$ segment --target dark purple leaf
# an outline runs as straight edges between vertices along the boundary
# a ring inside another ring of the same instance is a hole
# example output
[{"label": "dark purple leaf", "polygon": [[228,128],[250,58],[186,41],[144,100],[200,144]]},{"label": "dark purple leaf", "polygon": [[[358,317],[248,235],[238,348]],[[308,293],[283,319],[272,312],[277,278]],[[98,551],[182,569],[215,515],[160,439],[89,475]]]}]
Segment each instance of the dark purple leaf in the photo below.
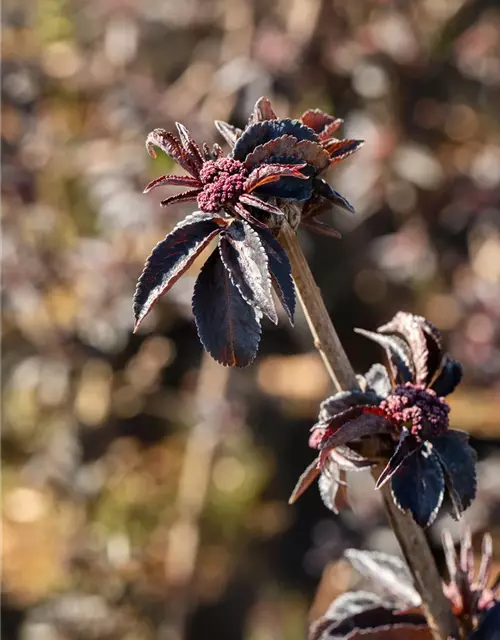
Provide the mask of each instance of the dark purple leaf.
[{"label": "dark purple leaf", "polygon": [[187,176],[164,175],[150,182],[144,189],[143,193],[147,193],[153,189],[160,186],[180,186],[201,187],[200,183],[198,179],[193,177]]},{"label": "dark purple leaf", "polygon": [[288,503],[293,504],[309,487],[320,474],[321,471],[319,465],[319,455],[306,469],[299,478],[290,496]]},{"label": "dark purple leaf", "polygon": [[157,244],[147,261],[142,274],[139,279],[134,297],[134,311],[136,322],[135,330],[137,330],[143,320],[159,297],[168,291],[182,274],[186,271],[198,255],[225,226],[225,221],[219,217],[212,214],[197,212],[181,221],[167,237]]},{"label": "dark purple leaf", "polygon": [[414,454],[421,449],[422,443],[417,440],[417,438],[405,429],[404,429],[401,435],[395,451],[391,458],[377,480],[376,487],[378,489],[389,480],[405,461],[410,456]]},{"label": "dark purple leaf", "polygon": [[366,631],[357,631],[344,637],[344,640],[432,640],[434,637],[431,631],[423,621],[419,624],[409,623],[404,622],[404,615],[394,619],[402,618],[402,622],[395,622],[390,626],[383,625],[379,629],[375,629]]},{"label": "dark purple leaf", "polygon": [[404,339],[409,346],[414,373],[414,382],[417,384],[423,384],[427,381],[429,372],[427,364],[428,360],[428,353],[426,337],[417,316],[404,312],[398,312],[391,321],[382,326],[377,329],[378,333],[388,336],[398,336]]},{"label": "dark purple leaf", "polygon": [[356,328],[355,332],[368,338],[377,343],[385,349],[387,353],[393,376],[397,383],[403,383],[412,381],[414,373],[408,345],[401,339],[395,336],[386,336],[378,333]]},{"label": "dark purple leaf", "polygon": [[302,226],[307,228],[316,233],[329,237],[337,239],[341,238],[341,234],[336,230],[323,222],[315,218],[309,218],[302,221]]},{"label": "dark purple leaf", "polygon": [[268,266],[268,258],[258,234],[246,222],[237,220],[229,226],[220,239],[219,248],[222,260],[231,277],[231,281],[238,289],[245,300],[251,305],[260,309],[276,325],[278,320],[272,296],[271,281]]},{"label": "dark purple leaf", "polygon": [[243,367],[249,365],[254,359],[257,353],[261,333],[260,322],[261,313],[247,303],[233,284],[227,271],[223,264],[218,251],[214,251],[201,270],[195,285],[193,299],[193,311],[199,336],[204,348],[222,365]]},{"label": "dark purple leaf", "polygon": [[266,97],[262,97],[257,100],[254,109],[248,124],[250,125],[267,120],[276,120],[277,117],[272,108],[270,100]]},{"label": "dark purple leaf", "polygon": [[252,215],[239,201],[235,206],[235,211],[240,217],[242,219],[246,221],[251,224],[260,228],[267,228],[266,224]]},{"label": "dark purple leaf", "polygon": [[500,640],[500,602],[497,602],[493,607],[481,615],[477,629],[469,636],[469,640]]},{"label": "dark purple leaf", "polygon": [[[279,208],[263,200],[252,194],[243,194],[240,198],[240,202],[246,205],[260,209],[268,213],[283,217],[284,215],[283,211]],[[267,229],[268,227],[263,222],[257,226]]]},{"label": "dark purple leaf", "polygon": [[470,446],[468,442],[469,438],[466,433],[450,429],[446,434],[432,440],[432,446],[444,469],[447,486],[454,508],[456,516],[460,517],[463,512],[472,502],[476,493],[476,453]]},{"label": "dark purple leaf", "polygon": [[324,617],[337,624],[345,620],[351,619],[358,614],[383,608],[384,602],[380,596],[372,592],[366,591],[348,591],[335,599],[328,608]]},{"label": "dark purple leaf", "polygon": [[438,396],[446,396],[453,392],[460,382],[463,374],[463,368],[460,362],[452,359],[448,356],[445,356],[444,364],[441,372],[431,387],[435,391]]},{"label": "dark purple leaf", "polygon": [[215,120],[215,126],[218,131],[222,136],[231,148],[233,148],[242,133],[242,130],[227,123],[223,121]]},{"label": "dark purple leaf", "polygon": [[318,142],[313,142],[309,140],[304,140],[298,141],[295,136],[288,135],[285,135],[258,146],[246,157],[245,166],[249,169],[256,167],[263,163],[273,164],[306,163],[318,171],[325,169],[329,163],[329,158],[328,154],[321,146]]},{"label": "dark purple leaf", "polygon": [[418,592],[414,587],[411,573],[406,563],[398,557],[377,551],[362,551],[354,549],[349,549],[344,553],[346,557],[360,574],[370,579],[378,593],[382,592],[387,599],[387,604],[399,610],[407,609],[420,606],[422,601]]},{"label": "dark purple leaf", "polygon": [[[279,159],[279,164],[286,164],[285,158],[295,158],[295,149],[298,142],[296,137],[289,135],[284,135],[271,140],[263,144],[257,146],[246,156],[244,164],[247,169],[251,170],[261,166],[263,163],[276,164]],[[298,160],[294,163],[298,164]]]},{"label": "dark purple leaf", "polygon": [[340,140],[330,139],[323,143],[324,148],[328,153],[330,157],[330,165],[335,164],[355,152],[364,144],[363,140],[344,139]]},{"label": "dark purple leaf", "polygon": [[322,444],[320,457],[322,461],[325,460],[331,449],[343,445],[347,445],[352,442],[356,441],[363,437],[389,433],[392,428],[390,423],[381,416],[377,415],[363,413],[365,407],[353,407],[336,416],[326,423],[329,429],[333,431]]},{"label": "dark purple leaf", "polygon": [[340,194],[331,188],[324,180],[317,178],[313,179],[313,187],[314,193],[328,200],[333,204],[342,208],[352,213],[355,213],[354,207]]},{"label": "dark purple leaf", "polygon": [[174,195],[167,198],[159,203],[165,207],[176,203],[196,201],[198,195],[201,191],[201,189],[197,189],[195,190],[191,190]]},{"label": "dark purple leaf", "polygon": [[385,607],[383,602],[377,595],[367,592],[348,592],[337,598],[322,619],[315,624],[311,629],[309,640],[345,640],[353,638],[377,638],[384,639],[384,635],[372,635],[396,629],[398,634],[390,635],[391,640],[413,639],[424,640],[432,640],[432,635],[411,635],[415,632],[424,631],[428,629],[425,618],[422,614],[415,612],[397,612]]},{"label": "dark purple leaf", "polygon": [[378,397],[369,390],[365,392],[357,389],[352,391],[340,391],[321,402],[318,418],[318,424],[324,425],[335,416],[346,411],[349,408],[360,405],[374,405],[378,404]]},{"label": "dark purple leaf", "polygon": [[196,164],[182,146],[180,140],[173,134],[162,129],[156,129],[148,134],[146,141],[146,148],[148,152],[152,157],[156,158],[156,153],[154,147],[158,147],[168,155],[182,167],[192,175],[198,178],[198,168]]},{"label": "dark purple leaf", "polygon": [[443,500],[445,485],[444,476],[438,459],[425,444],[422,451],[409,457],[393,476],[390,481],[392,494],[396,505],[403,511],[410,511],[416,523],[425,528],[429,526],[435,519]]},{"label": "dark purple leaf", "polygon": [[204,161],[202,151],[185,126],[177,122],[175,123],[179,134],[179,138],[184,149],[197,169],[198,171],[202,168]]},{"label": "dark purple leaf", "polygon": [[268,266],[274,288],[277,295],[283,307],[287,314],[291,324],[293,325],[296,302],[295,287],[293,282],[290,262],[286,252],[278,241],[268,229],[260,229],[256,229],[268,258]]},{"label": "dark purple leaf", "polygon": [[310,140],[314,142],[320,142],[317,134],[311,129],[305,126],[297,120],[285,119],[279,119],[277,120],[269,120],[254,124],[246,128],[237,142],[233,150],[233,157],[238,160],[244,162],[248,154],[252,152],[257,146],[262,145],[276,138],[286,135],[294,136],[298,140]]},{"label": "dark purple leaf", "polygon": [[291,165],[275,164],[263,164],[254,168],[250,174],[245,184],[245,191],[248,193],[255,189],[263,186],[269,183],[276,182],[283,177],[291,177],[305,180],[309,178],[299,171],[307,165],[304,163],[302,164]]}]

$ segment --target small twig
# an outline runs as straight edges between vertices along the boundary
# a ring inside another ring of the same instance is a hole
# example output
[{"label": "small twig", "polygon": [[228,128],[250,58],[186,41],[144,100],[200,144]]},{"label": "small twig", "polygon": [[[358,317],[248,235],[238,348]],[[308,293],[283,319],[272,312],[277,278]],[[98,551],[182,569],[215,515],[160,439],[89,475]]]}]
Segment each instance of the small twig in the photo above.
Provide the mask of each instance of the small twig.
[{"label": "small twig", "polygon": [[[412,572],[416,586],[422,598],[425,615],[435,640],[446,640],[450,637],[458,638],[457,624],[441,586],[441,580],[424,532],[414,521],[410,514],[401,512],[394,503],[388,487],[384,485],[381,489],[388,518],[407,562]],[[324,303],[322,296],[299,244],[296,233],[286,222],[281,230],[279,239],[288,254],[291,263],[296,289],[317,348],[337,391],[358,388],[359,386],[353,369],[341,344]],[[382,469],[380,469],[373,472],[376,478]]]}]

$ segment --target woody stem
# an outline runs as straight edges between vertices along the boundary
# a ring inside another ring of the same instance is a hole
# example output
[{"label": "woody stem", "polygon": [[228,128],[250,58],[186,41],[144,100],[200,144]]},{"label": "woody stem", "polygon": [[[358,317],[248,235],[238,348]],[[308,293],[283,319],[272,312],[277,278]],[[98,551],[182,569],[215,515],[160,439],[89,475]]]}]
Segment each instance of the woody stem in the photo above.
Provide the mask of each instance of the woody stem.
[{"label": "woody stem", "polygon": [[[424,611],[435,640],[445,640],[458,637],[457,623],[442,589],[440,577],[426,537],[422,529],[415,523],[410,514],[401,512],[393,501],[389,488],[386,483],[381,489],[389,522],[400,545],[414,578],[415,584],[422,598]],[[314,340],[315,347],[318,349],[329,375],[337,391],[360,388],[355,373],[343,348],[324,303],[321,293],[316,283],[299,243],[295,232],[286,221],[282,227],[279,238],[288,255],[291,263],[296,290]],[[374,470],[375,479],[382,472],[382,466]]]}]

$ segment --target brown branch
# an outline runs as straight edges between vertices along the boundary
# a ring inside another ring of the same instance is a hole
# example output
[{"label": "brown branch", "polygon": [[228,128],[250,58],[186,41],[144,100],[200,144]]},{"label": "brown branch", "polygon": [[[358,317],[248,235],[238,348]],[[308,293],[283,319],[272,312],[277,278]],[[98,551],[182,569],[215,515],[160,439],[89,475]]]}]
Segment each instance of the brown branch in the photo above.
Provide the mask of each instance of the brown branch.
[{"label": "brown branch", "polygon": [[[381,489],[388,518],[394,532],[413,575],[416,586],[422,598],[426,617],[435,640],[446,640],[450,637],[458,637],[457,623],[441,587],[441,580],[424,532],[414,521],[410,514],[401,512],[394,503],[389,489],[386,485]],[[289,257],[292,267],[297,292],[317,348],[324,362],[328,372],[337,390],[355,389],[359,387],[354,371],[341,344],[306,259],[302,251],[295,232],[287,222],[282,227],[279,239]],[[374,476],[378,478],[381,468],[375,471]]]}]

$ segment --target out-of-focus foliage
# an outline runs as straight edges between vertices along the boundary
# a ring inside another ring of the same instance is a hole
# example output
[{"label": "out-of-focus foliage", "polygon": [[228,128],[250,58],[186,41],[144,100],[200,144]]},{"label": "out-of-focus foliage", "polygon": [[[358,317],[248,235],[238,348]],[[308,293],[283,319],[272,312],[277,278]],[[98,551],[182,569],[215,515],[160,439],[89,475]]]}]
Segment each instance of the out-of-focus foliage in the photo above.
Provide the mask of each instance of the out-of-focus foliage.
[{"label": "out-of-focus foliage", "polygon": [[[189,210],[162,210],[141,188],[156,175],[172,170],[167,160],[150,161],[143,146],[147,131],[182,120],[196,138],[212,143],[214,118],[242,126],[257,97],[268,94],[280,115],[297,116],[312,104],[347,120],[342,134],[366,139],[364,148],[335,171],[331,184],[356,206],[357,217],[334,211],[331,222],[344,233],[341,241],[303,235],[304,247],[342,339],[358,371],[365,371],[378,352],[352,333],[353,326],[379,327],[401,308],[426,316],[443,331],[448,350],[465,365],[465,380],[451,401],[455,428],[470,431],[479,454],[478,497],[467,514],[475,530],[489,528],[498,539],[498,420],[500,355],[500,10],[492,0],[420,0],[410,3],[327,0],[147,0],[141,3],[124,0],[9,0],[3,5],[3,150],[3,491],[3,633],[10,638],[145,638],[198,637],[208,629],[218,638],[304,637],[309,600],[324,568],[347,547],[369,546],[394,553],[395,545],[365,474],[355,476],[356,512],[329,518],[314,491],[291,509],[285,503],[298,473],[310,459],[307,433],[321,399],[331,390],[301,317],[294,327],[265,325],[259,358],[249,370],[231,373],[226,402],[219,403],[226,384],[216,372],[206,377],[211,393],[196,385],[202,355],[189,309],[193,283],[205,256],[158,306],[136,336],[131,335],[133,287],[149,251]],[[338,564],[325,570],[312,616],[316,619],[347,585]]]}]

